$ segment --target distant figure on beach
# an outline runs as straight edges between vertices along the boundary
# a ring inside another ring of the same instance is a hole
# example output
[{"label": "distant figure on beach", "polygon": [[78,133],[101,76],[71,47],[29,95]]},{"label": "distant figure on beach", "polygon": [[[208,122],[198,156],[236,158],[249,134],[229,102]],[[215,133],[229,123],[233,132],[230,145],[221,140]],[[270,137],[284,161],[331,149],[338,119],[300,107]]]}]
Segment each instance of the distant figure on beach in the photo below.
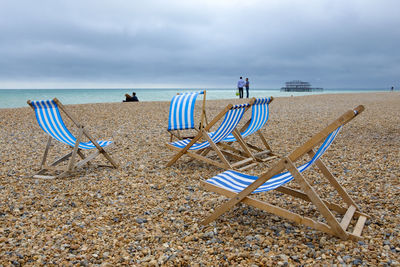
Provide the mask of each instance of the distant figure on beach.
[{"label": "distant figure on beach", "polygon": [[394,86],[392,86],[391,89],[391,91],[394,91]]},{"label": "distant figure on beach", "polygon": [[131,101],[135,102],[139,102],[139,99],[137,97],[135,92],[132,92],[132,94]]},{"label": "distant figure on beach", "polygon": [[125,94],[126,99],[122,101],[125,102],[137,102],[139,101],[137,97],[135,92],[133,92],[131,97],[129,94]]},{"label": "distant figure on beach", "polygon": [[130,95],[126,93],[125,96],[126,99],[122,101],[125,102],[130,102],[131,96]]},{"label": "distant figure on beach", "polygon": [[246,78],[245,83],[246,93],[246,97],[249,98],[249,82],[248,78]]},{"label": "distant figure on beach", "polygon": [[237,87],[239,91],[239,98],[243,98],[243,87],[245,86],[245,82],[242,78],[241,76],[237,84]]}]

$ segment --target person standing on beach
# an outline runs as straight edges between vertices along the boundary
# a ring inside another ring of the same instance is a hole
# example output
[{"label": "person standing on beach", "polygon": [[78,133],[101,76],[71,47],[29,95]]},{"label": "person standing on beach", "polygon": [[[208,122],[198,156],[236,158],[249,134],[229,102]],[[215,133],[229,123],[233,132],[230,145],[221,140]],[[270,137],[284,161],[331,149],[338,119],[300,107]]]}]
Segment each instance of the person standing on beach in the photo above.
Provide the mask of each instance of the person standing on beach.
[{"label": "person standing on beach", "polygon": [[237,87],[239,91],[239,98],[243,98],[243,88],[245,84],[245,82],[242,78],[241,76],[237,84]]},{"label": "person standing on beach", "polygon": [[247,77],[245,81],[246,94],[246,98],[249,98],[249,81]]}]

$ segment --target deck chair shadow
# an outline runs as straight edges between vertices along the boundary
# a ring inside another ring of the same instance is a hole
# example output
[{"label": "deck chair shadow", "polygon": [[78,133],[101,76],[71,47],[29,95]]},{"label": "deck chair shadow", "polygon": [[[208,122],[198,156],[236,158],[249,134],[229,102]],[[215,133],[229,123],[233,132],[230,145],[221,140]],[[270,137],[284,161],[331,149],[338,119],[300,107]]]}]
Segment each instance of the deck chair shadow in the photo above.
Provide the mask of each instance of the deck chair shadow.
[{"label": "deck chair shadow", "polygon": [[[52,99],[54,100],[32,101],[28,100],[27,103],[34,109],[37,121],[39,125],[49,136],[47,144],[42,159],[40,171],[33,176],[35,178],[51,179],[64,177],[85,164],[90,164],[89,161],[101,154],[113,165],[108,167],[118,168],[118,166],[104,149],[104,148],[112,143],[111,141],[95,141],[84,126],[77,121],[65,108],[57,98]],[[49,165],[46,164],[48,154],[51,144],[53,138],[73,148],[72,151],[54,161]],[[78,129],[78,136],[75,138],[65,125],[60,113],[60,109],[69,118]],[[83,150],[92,150],[96,150],[87,156],[84,155]],[[56,166],[66,161],[69,160],[66,166]],[[84,136],[90,141],[87,142],[81,142]],[[76,161],[77,155],[82,159],[80,161]]]},{"label": "deck chair shadow", "polygon": [[[184,155],[186,155],[194,159],[200,160],[213,165],[226,169],[241,169],[253,166],[256,164],[256,159],[248,149],[236,128],[244,113],[250,108],[252,102],[247,104],[235,105],[230,104],[225,108],[208,124],[203,128],[199,132],[193,139],[186,139],[166,144],[170,150],[177,151],[177,154],[168,162],[167,167],[168,167],[175,163],[178,159]],[[238,141],[239,144],[245,152],[245,156],[237,156],[233,155],[233,160],[237,162],[231,163],[224,155],[232,156],[230,152],[229,152],[219,148],[217,144],[230,134],[233,134]],[[209,132],[212,127],[223,118],[224,118],[222,122],[214,132]],[[212,151],[216,152],[217,159],[212,159],[208,154]]]},{"label": "deck chair shadow", "polygon": [[[251,117],[241,129],[239,132],[244,140],[249,136],[253,134],[257,134],[262,143],[264,147],[260,147],[250,143],[246,142],[248,148],[255,151],[253,154],[258,161],[265,162],[277,158],[277,155],[273,153],[271,148],[263,134],[261,130],[266,124],[268,120],[269,116],[269,104],[273,101],[273,97],[268,98],[262,98],[254,99],[254,103],[252,105],[252,112]],[[222,140],[224,141],[219,144],[226,149],[238,154],[243,154],[243,151],[237,149],[232,146],[233,143],[236,142],[236,138],[231,134]]]},{"label": "deck chair shadow", "polygon": [[[204,128],[207,123],[206,111],[205,110],[206,94],[206,90],[196,92],[189,92],[175,95],[172,99],[170,105],[168,124],[168,131],[170,134],[170,142],[172,142],[174,137],[179,140],[189,138],[193,138],[193,136],[183,136],[182,131],[189,130],[193,129],[197,131],[202,128]],[[202,107],[199,128],[195,128],[194,121],[194,112],[195,104],[196,100],[199,95],[203,95]]]},{"label": "deck chair shadow", "polygon": [[[230,170],[222,173],[214,177],[202,182],[203,187],[209,190],[226,196],[230,199],[219,207],[201,223],[204,225],[210,223],[239,203],[244,203],[300,224],[316,229],[343,239],[359,240],[366,220],[369,216],[361,212],[357,205],[346,191],[339,183],[320,158],[331,144],[343,125],[347,123],[364,110],[364,106],[359,106],[353,110],[348,111],[289,155],[281,160],[266,172],[259,176],[252,176]],[[268,191],[275,190],[280,192],[312,203],[324,218],[326,222],[315,220],[310,217],[302,216],[296,213],[264,201],[253,198],[255,194]],[[312,185],[313,183],[306,180],[302,173],[315,164],[329,183],[337,192],[347,207],[321,199]],[[310,156],[311,160],[298,167],[294,166],[295,162],[305,155]],[[301,190],[297,190],[284,185],[293,180],[298,184]],[[357,221],[351,232],[349,227],[353,218]],[[312,149],[322,143],[316,152]],[[343,217],[340,221],[335,216]]]}]

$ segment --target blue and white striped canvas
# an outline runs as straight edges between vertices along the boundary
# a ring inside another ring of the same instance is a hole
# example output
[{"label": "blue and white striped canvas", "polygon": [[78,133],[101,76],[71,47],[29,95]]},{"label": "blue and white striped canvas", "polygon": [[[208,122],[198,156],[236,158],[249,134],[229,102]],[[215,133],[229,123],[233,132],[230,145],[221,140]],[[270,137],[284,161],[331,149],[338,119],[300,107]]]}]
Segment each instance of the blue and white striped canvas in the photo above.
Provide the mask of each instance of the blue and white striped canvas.
[{"label": "blue and white striped canvas", "polygon": [[[32,101],[31,104],[34,107],[37,120],[40,127],[48,134],[59,141],[72,147],[76,146],[75,145],[76,139],[70,132],[66,127],[64,123],[60,114],[58,106],[54,100],[44,100],[40,101]],[[92,149],[96,146],[90,141],[88,142],[82,142],[78,145],[80,149]],[[97,141],[101,147],[105,147],[112,143],[111,141]]]},{"label": "blue and white striped canvas", "polygon": [[[239,193],[260,177],[247,175],[233,170],[228,170],[209,179],[206,182],[225,189],[237,193]],[[290,172],[285,172],[276,175],[272,177],[262,185],[251,193],[256,193],[268,191],[275,189],[287,183],[293,179],[293,177]],[[301,173],[308,169],[316,160],[320,158],[323,154],[329,147],[338,133],[341,127],[341,126],[327,136],[324,142],[320,147],[313,158],[308,162],[304,164],[297,168],[300,173]]]},{"label": "blue and white striped canvas", "polygon": [[[255,100],[254,104],[252,106],[252,115],[250,123],[248,127],[242,132],[241,133],[242,137],[244,138],[256,132],[262,128],[267,123],[269,115],[269,103],[271,102],[271,98],[260,98]],[[225,142],[235,142],[236,138],[231,134],[222,140]]]},{"label": "blue and white striped canvas", "polygon": [[199,92],[194,92],[179,94],[174,96],[171,101],[170,106],[168,125],[168,131],[172,130],[176,130],[193,129],[194,127],[194,110],[196,99],[199,94],[205,94],[201,91]]},{"label": "blue and white striped canvas", "polygon": [[[211,139],[214,143],[218,143],[222,140],[234,130],[242,118],[245,111],[249,104],[243,104],[241,105],[235,105],[226,113],[223,121],[216,131],[209,133],[208,134]],[[196,150],[203,149],[210,146],[210,144],[208,141],[193,144],[188,150]],[[178,141],[169,144],[179,148],[183,148],[190,143],[191,139],[186,139]]]}]

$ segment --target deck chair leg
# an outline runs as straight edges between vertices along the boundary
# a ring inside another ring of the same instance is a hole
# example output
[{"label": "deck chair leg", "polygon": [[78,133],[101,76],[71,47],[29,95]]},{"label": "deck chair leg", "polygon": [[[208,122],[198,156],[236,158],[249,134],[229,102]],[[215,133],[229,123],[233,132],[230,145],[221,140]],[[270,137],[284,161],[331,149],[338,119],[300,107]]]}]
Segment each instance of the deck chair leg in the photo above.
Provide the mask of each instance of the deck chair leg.
[{"label": "deck chair leg", "polygon": [[114,161],[109,155],[97,142],[83,127],[83,133],[96,147],[105,158],[111,163],[114,168],[118,168],[118,164],[115,162]]},{"label": "deck chair leg", "polygon": [[74,164],[76,155],[79,148],[79,145],[82,138],[83,132],[83,126],[80,126],[79,129],[78,136],[76,140],[75,145],[72,152],[71,157],[68,164],[68,170],[70,171],[74,168]]},{"label": "deck chair leg", "polygon": [[[83,161],[84,160],[86,159],[86,158],[84,154],[82,153],[81,149],[78,149],[77,153]],[[87,161],[88,165],[92,165],[90,164],[92,163],[88,162]]]},{"label": "deck chair leg", "polygon": [[257,131],[257,133],[262,141],[262,142],[268,151],[269,150],[272,154],[272,152],[271,148],[266,140],[266,139],[262,133],[260,132],[262,131]]},{"label": "deck chair leg", "polygon": [[[358,206],[350,196],[333,175],[326,166],[321,159],[319,159],[315,162],[316,166],[320,169],[324,176],[328,179],[331,184],[337,191],[349,207],[352,205],[356,207],[357,210],[359,210]],[[312,149],[308,153],[311,158],[314,157],[315,153]]]},{"label": "deck chair leg", "polygon": [[239,130],[235,129],[234,130],[232,133],[234,137],[235,137],[239,144],[245,152],[247,155],[247,156],[252,158],[254,162],[255,160],[256,162],[256,158],[255,157],[245,143],[242,137],[238,131]]},{"label": "deck chair leg", "polygon": [[217,154],[223,163],[226,167],[228,169],[232,169],[232,167],[228,160],[225,157],[218,147],[212,140],[204,130],[202,130],[203,136],[210,144],[213,149]]},{"label": "deck chair leg", "polygon": [[49,136],[47,144],[44,152],[42,161],[41,166],[42,169],[45,165],[47,158],[49,149],[51,145],[52,138],[53,137]]},{"label": "deck chair leg", "polygon": [[315,191],[297,169],[289,158],[285,158],[285,163],[286,167],[293,176],[294,178],[299,184],[302,190],[310,199],[312,203],[316,206],[320,213],[324,216],[327,221],[328,225],[330,225],[334,233],[339,237],[344,240],[348,239],[348,234],[343,229],[332,213],[325,204],[319,197]]},{"label": "deck chair leg", "polygon": [[182,149],[168,162],[166,166],[169,167],[173,164],[184,154],[188,151],[190,147],[202,137],[202,133],[200,131],[196,136],[196,137],[191,140],[192,141],[188,144]]},{"label": "deck chair leg", "polygon": [[208,123],[207,117],[206,114],[205,106],[206,102],[206,92],[204,89],[203,94],[202,110],[201,114],[200,123],[199,131],[200,130],[205,127]]}]

